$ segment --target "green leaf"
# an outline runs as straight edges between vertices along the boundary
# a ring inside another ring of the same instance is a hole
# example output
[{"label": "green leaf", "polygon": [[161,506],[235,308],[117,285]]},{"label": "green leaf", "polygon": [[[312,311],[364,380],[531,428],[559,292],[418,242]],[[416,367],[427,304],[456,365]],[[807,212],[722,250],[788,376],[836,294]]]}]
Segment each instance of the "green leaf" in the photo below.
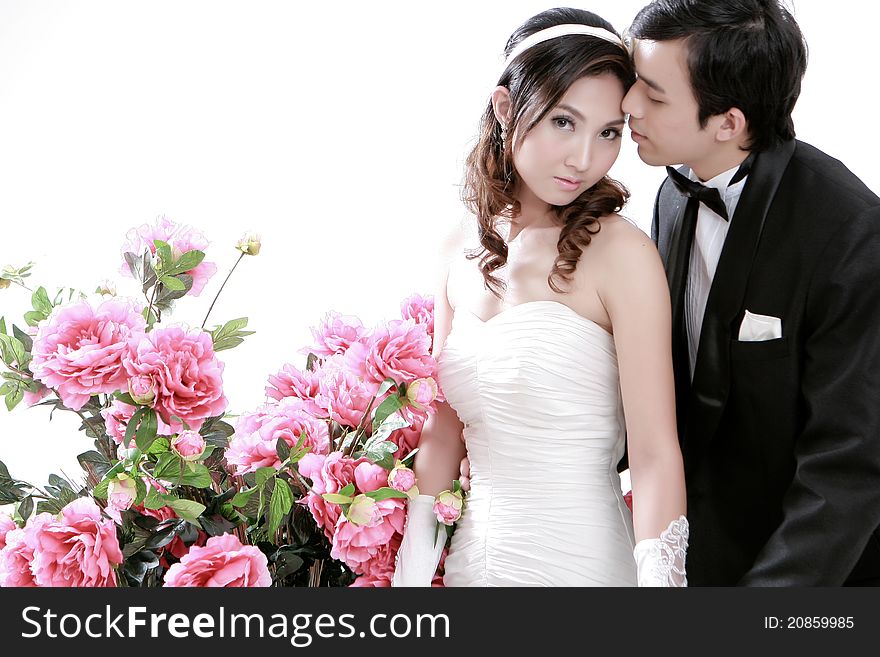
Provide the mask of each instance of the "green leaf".
[{"label": "green leaf", "polygon": [[353,501],[351,497],[339,494],[326,493],[322,494],[322,498],[329,502],[337,504],[349,504]]},{"label": "green leaf", "polygon": [[177,292],[178,291],[185,291],[186,287],[184,283],[172,276],[163,276],[159,280],[164,286],[170,290]]},{"label": "green leaf", "polygon": [[369,451],[373,446],[385,441],[395,431],[410,426],[410,422],[403,418],[400,414],[395,412],[388,416],[378,427],[374,429],[373,433],[370,438],[364,445],[364,450]]},{"label": "green leaf", "polygon": [[99,477],[103,477],[111,469],[112,465],[110,461],[102,454],[96,451],[93,450],[78,454],[77,459],[83,469],[89,472],[92,471]]},{"label": "green leaf", "polygon": [[5,395],[13,390],[16,386],[11,382],[8,381],[0,385],[0,395]]},{"label": "green leaf", "polygon": [[132,252],[125,252],[123,256],[134,279],[138,281],[142,281],[142,276],[141,257]]},{"label": "green leaf", "polygon": [[401,461],[404,465],[408,465],[409,463],[413,461],[416,454],[420,449],[417,447],[407,454]]},{"label": "green leaf", "polygon": [[[143,503],[148,492],[147,486],[146,485],[141,477],[136,477],[135,482],[136,489],[136,493],[135,498],[133,502],[134,505],[139,505]],[[148,490],[154,490],[152,487]]]},{"label": "green leaf", "polygon": [[41,286],[37,290],[33,292],[31,300],[33,309],[39,312],[46,317],[52,312],[53,306],[45,289]]},{"label": "green leaf", "polygon": [[393,454],[397,451],[398,447],[396,444],[390,441],[385,441],[371,446],[369,450],[365,451],[364,454],[370,461],[379,466],[389,470],[394,467],[394,461]]},{"label": "green leaf", "polygon": [[373,423],[375,427],[379,427],[391,414],[403,407],[404,403],[399,396],[390,396],[385,399],[375,411],[374,416]]},{"label": "green leaf", "polygon": [[386,378],[382,383],[376,394],[376,398],[383,396],[391,387],[396,386],[396,382],[390,378]]},{"label": "green leaf", "polygon": [[98,499],[107,499],[108,495],[108,490],[111,480],[116,477],[106,477],[96,486],[92,492],[92,496]]},{"label": "green leaf", "polygon": [[27,496],[18,504],[17,515],[21,518],[22,522],[26,522],[30,516],[34,509],[34,500],[32,496]]},{"label": "green leaf", "polygon": [[373,491],[365,492],[365,496],[369,497],[377,501],[394,498],[406,499],[409,496],[405,493],[389,487],[384,487]]},{"label": "green leaf", "polygon": [[165,437],[157,437],[151,444],[146,453],[153,455],[160,455],[170,451],[170,440]]},{"label": "green leaf", "polygon": [[5,399],[5,403],[8,410],[11,411],[20,403],[23,398],[24,392],[21,388],[17,388],[16,390],[6,395]]},{"label": "green leaf", "polygon": [[[20,329],[15,325],[13,325],[13,333],[14,337],[20,341],[24,348],[26,352],[31,352],[33,347],[33,341],[32,337]],[[3,332],[5,333],[5,329]]]},{"label": "green leaf", "polygon": [[355,486],[352,482],[340,490],[338,494],[345,496],[352,496],[355,492]]},{"label": "green leaf", "polygon": [[169,276],[187,272],[192,270],[202,262],[205,256],[204,252],[197,250],[192,250],[185,253],[170,267],[165,270],[164,274]]},{"label": "green leaf", "polygon": [[258,489],[253,487],[252,489],[241,491],[235,494],[231,501],[232,505],[236,507],[243,507],[247,505],[253,495]]},{"label": "green leaf", "polygon": [[167,505],[165,498],[159,491],[154,488],[150,487],[145,497],[143,504],[147,509],[156,510],[160,509]]},{"label": "green leaf", "polygon": [[155,410],[151,408],[146,408],[136,432],[136,446],[143,452],[148,452],[153,442],[157,439],[158,421]]},{"label": "green leaf", "polygon": [[283,438],[278,438],[276,442],[276,453],[282,462],[286,461],[290,456],[291,452],[291,448]]},{"label": "green leaf", "polygon": [[171,248],[167,242],[160,240],[154,240],[156,251],[163,269],[171,266],[173,260]]},{"label": "green leaf", "polygon": [[72,490],[70,483],[66,480],[54,474],[50,474],[48,478],[49,484],[54,486],[60,489]]},{"label": "green leaf", "polygon": [[167,505],[171,508],[182,518],[194,524],[198,524],[198,518],[206,507],[198,502],[186,499],[169,500]]},{"label": "green leaf", "polygon": [[210,488],[212,481],[210,472],[204,464],[186,463],[171,451],[160,456],[154,471],[154,476],[158,479],[171,481],[177,484],[186,485],[202,488]]},{"label": "green leaf", "polygon": [[7,330],[4,317],[0,316],[0,334],[6,334]]},{"label": "green leaf", "polygon": [[276,480],[269,506],[269,530],[272,534],[278,529],[284,516],[290,511],[293,503],[293,496],[288,483],[284,480],[280,478]]},{"label": "green leaf", "polygon": [[46,318],[44,314],[38,311],[29,311],[24,314],[24,319],[28,326],[35,327],[39,324],[39,322]]},{"label": "green leaf", "polygon": [[277,470],[273,467],[261,467],[256,470],[256,483],[258,487],[262,487],[269,479],[273,478],[277,474]]},{"label": "green leaf", "polygon": [[[144,407],[139,407],[133,414],[127,424],[124,442],[123,446],[126,447],[131,445],[132,438],[134,438],[139,424],[146,414],[149,409]],[[143,452],[147,448],[141,448]]]}]

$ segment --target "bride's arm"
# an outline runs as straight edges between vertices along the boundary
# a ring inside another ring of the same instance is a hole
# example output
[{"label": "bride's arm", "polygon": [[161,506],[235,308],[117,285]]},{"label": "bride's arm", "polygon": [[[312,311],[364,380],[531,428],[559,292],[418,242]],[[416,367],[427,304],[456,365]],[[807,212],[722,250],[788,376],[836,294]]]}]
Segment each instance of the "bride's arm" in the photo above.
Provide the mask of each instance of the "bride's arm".
[{"label": "bride's arm", "polygon": [[[450,489],[453,480],[458,477],[460,463],[465,454],[465,448],[460,438],[462,425],[455,412],[449,405],[444,402],[437,404],[437,412],[428,417],[422,430],[414,465],[420,495],[408,504],[407,522],[402,543],[398,552],[395,574],[392,582],[392,586],[430,586],[446,541],[447,533],[444,529],[438,532],[438,522],[433,511],[434,497],[441,491]],[[453,310],[448,300],[447,289],[448,270],[444,275],[434,300],[434,342],[433,355],[437,359],[451,329]]]},{"label": "bride's arm", "polygon": [[620,382],[626,420],[628,455],[633,493],[633,515],[640,583],[646,583],[654,569],[653,559],[663,557],[666,562],[672,554],[664,545],[679,551],[681,576],[668,573],[670,583],[685,584],[683,569],[687,542],[686,499],[682,459],[677,436],[671,344],[670,294],[660,258],[651,240],[642,232],[627,226],[616,226],[617,230],[604,251],[600,295],[611,320],[619,364]]}]

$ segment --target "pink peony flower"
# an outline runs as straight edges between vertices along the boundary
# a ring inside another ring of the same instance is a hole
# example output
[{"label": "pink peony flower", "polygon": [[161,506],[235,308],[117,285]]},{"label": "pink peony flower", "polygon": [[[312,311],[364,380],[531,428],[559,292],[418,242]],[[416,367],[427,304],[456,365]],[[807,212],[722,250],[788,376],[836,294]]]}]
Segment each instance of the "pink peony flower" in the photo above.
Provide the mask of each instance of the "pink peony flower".
[{"label": "pink peony flower", "polygon": [[115,392],[125,387],[128,377],[122,366],[123,357],[128,353],[129,343],[143,338],[146,322],[132,302],[124,299],[113,298],[103,302],[95,309],[87,300],[55,308],[48,318],[40,323],[32,348],[33,357],[30,366],[35,378],[56,392],[68,408],[79,411],[94,394]]},{"label": "pink peony flower", "polygon": [[226,450],[225,455],[228,466],[237,475],[253,472],[262,467],[279,467],[281,462],[276,453],[276,442],[281,437],[290,447],[294,447],[303,433],[307,436],[303,446],[308,446],[312,453],[325,454],[329,451],[329,434],[327,424],[308,413],[302,400],[295,398],[287,398],[276,404],[265,404],[255,412],[243,414],[238,420],[235,433]]},{"label": "pink peony flower", "polygon": [[288,397],[295,397],[303,400],[306,410],[316,417],[326,417],[326,408],[322,408],[315,402],[315,398],[319,391],[320,373],[308,370],[302,371],[286,363],[278,373],[269,377],[268,381],[270,385],[265,388],[267,396],[278,401]]},{"label": "pink peony flower", "polygon": [[176,415],[193,429],[198,430],[206,418],[219,415],[227,408],[227,400],[223,393],[222,373],[224,364],[216,358],[210,334],[199,329],[187,330],[177,325],[155,329],[131,347],[130,352],[124,361],[124,368],[130,377],[141,375],[152,377],[156,387],[156,398],[152,405],[164,422],[178,431],[183,427],[172,419]]},{"label": "pink peony flower", "polygon": [[[372,382],[364,382],[354,373],[346,369],[340,357],[333,357],[326,362],[319,372],[319,391],[315,398],[316,403],[326,410],[326,414],[333,420],[341,425],[354,428],[358,426],[378,389],[378,385]],[[382,401],[378,399],[374,404],[374,408]]]},{"label": "pink peony flower", "polygon": [[185,460],[190,461],[198,459],[205,451],[206,447],[206,443],[203,437],[196,431],[190,430],[186,430],[179,433],[171,442],[171,449]]},{"label": "pink peony flower", "polygon": [[423,297],[418,294],[414,294],[403,300],[401,304],[401,313],[402,319],[406,320],[410,319],[415,321],[416,323],[425,325],[428,334],[433,343],[434,327],[434,296]]},{"label": "pink peony flower", "polygon": [[122,524],[121,511],[129,509],[137,496],[137,489],[135,480],[124,474],[120,474],[109,483],[107,494],[107,505],[105,512],[116,522],[121,525]]},{"label": "pink peony flower", "polygon": [[407,492],[415,486],[416,482],[416,478],[414,472],[398,460],[395,466],[388,475],[387,480],[388,486],[402,492]]},{"label": "pink peony flower", "polygon": [[312,490],[299,502],[307,504],[318,526],[323,528],[328,540],[332,540],[336,525],[341,513],[341,506],[326,501],[320,496],[325,493],[337,493],[348,484],[355,482],[355,471],[360,463],[370,463],[364,458],[356,460],[343,456],[341,452],[336,451],[328,455],[306,454],[297,465],[299,473],[312,481]]},{"label": "pink peony flower", "polygon": [[271,587],[272,580],[266,556],[256,546],[244,546],[234,534],[225,534],[209,538],[203,547],[195,546],[165,573],[164,587]]},{"label": "pink peony flower", "polygon": [[356,580],[348,586],[353,587],[382,588],[390,588],[393,575],[393,569],[391,572],[391,576],[387,576],[383,573],[376,575],[371,574],[358,576]]},{"label": "pink peony flower", "polygon": [[463,499],[461,493],[445,490],[438,494],[433,506],[433,510],[439,522],[450,526],[460,519],[463,507]]},{"label": "pink peony flower", "polygon": [[31,566],[37,586],[90,587],[115,587],[117,582],[115,567],[121,565],[123,558],[113,521],[102,517],[100,510],[93,499],[83,497],[73,501],[62,509],[61,519],[48,521],[33,535],[34,549],[34,558]]},{"label": "pink peony flower", "polygon": [[[106,433],[119,445],[127,447],[129,445],[124,445],[124,441],[128,423],[136,411],[136,407],[125,403],[117,399],[113,401],[110,407],[101,410],[101,415],[105,421]],[[161,417],[157,415],[158,427],[157,434],[161,436],[170,436],[175,433],[174,429],[163,421]]]},{"label": "pink peony flower", "polygon": [[138,375],[129,379],[128,384],[128,391],[134,402],[141,405],[149,405],[155,400],[156,392],[156,385],[152,376]]},{"label": "pink peony flower", "polygon": [[23,402],[28,406],[32,406],[40,402],[44,398],[49,395],[51,391],[43,385],[39,385],[39,388],[37,392],[24,391]]},{"label": "pink peony flower", "polygon": [[422,429],[426,418],[423,414],[413,413],[407,415],[412,425],[396,430],[389,436],[389,440],[398,445],[399,449],[395,453],[395,458],[403,458],[418,446]]},{"label": "pink peony flower", "polygon": [[[204,251],[209,244],[208,240],[197,230],[185,225],[178,224],[164,216],[159,216],[154,225],[144,224],[137,228],[130,229],[126,235],[127,241],[123,244],[122,253],[130,252],[140,256],[149,249],[152,255],[156,253],[154,240],[160,240],[169,244],[175,257],[192,250]],[[216,264],[204,261],[186,273],[193,278],[193,284],[189,294],[198,297],[208,281],[217,271]],[[125,275],[131,277],[131,272],[124,260],[120,271]]]},{"label": "pink peony flower", "polygon": [[418,379],[412,382],[407,386],[406,395],[409,404],[419,411],[426,411],[438,396],[438,386],[432,377],[422,379]]},{"label": "pink peony flower", "polygon": [[25,528],[9,530],[5,537],[5,546],[0,551],[0,587],[37,587],[32,568],[35,544],[33,537],[46,523],[56,520],[50,513],[42,513],[29,518]]},{"label": "pink peony flower", "polygon": [[344,562],[357,574],[370,574],[382,569],[393,562],[393,557],[400,544],[405,520],[405,509],[404,500],[393,498],[376,502],[377,512],[377,519],[367,525],[356,525],[343,516],[338,519],[332,541],[331,556]]},{"label": "pink peony flower", "polygon": [[17,529],[17,525],[8,514],[0,513],[0,549],[2,549],[6,544],[5,540],[6,534],[10,531]]},{"label": "pink peony flower", "polygon": [[361,459],[358,463],[354,471],[354,477],[357,490],[364,493],[374,491],[387,485],[388,472],[382,467],[372,463],[365,459]]},{"label": "pink peony flower", "polygon": [[313,346],[303,349],[301,353],[313,353],[317,356],[323,358],[344,353],[353,344],[361,340],[366,332],[361,322],[357,317],[340,315],[339,313],[331,311],[325,317],[319,325],[310,329],[315,341]]},{"label": "pink peony flower", "polygon": [[436,364],[430,353],[431,342],[424,324],[417,324],[411,320],[394,320],[376,329],[367,343],[367,349],[365,365],[368,379],[380,384],[387,377],[398,383],[435,376]]},{"label": "pink peony flower", "polygon": [[346,516],[349,522],[355,525],[370,527],[382,522],[383,517],[375,500],[361,494],[354,497],[346,512]]}]

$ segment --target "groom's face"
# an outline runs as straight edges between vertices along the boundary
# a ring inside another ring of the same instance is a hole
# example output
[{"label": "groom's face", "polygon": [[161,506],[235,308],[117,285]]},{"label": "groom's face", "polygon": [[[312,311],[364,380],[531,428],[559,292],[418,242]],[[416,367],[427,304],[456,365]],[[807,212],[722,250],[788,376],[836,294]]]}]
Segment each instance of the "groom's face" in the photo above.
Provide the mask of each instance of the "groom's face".
[{"label": "groom's face", "polygon": [[682,40],[662,41],[634,40],[633,55],[638,78],[624,99],[622,106],[623,111],[630,115],[629,122],[632,138],[638,145],[638,154],[645,163],[656,166],[679,164],[695,165],[711,154],[715,143],[711,130],[700,128],[698,105],[692,89],[687,64],[687,47]]}]

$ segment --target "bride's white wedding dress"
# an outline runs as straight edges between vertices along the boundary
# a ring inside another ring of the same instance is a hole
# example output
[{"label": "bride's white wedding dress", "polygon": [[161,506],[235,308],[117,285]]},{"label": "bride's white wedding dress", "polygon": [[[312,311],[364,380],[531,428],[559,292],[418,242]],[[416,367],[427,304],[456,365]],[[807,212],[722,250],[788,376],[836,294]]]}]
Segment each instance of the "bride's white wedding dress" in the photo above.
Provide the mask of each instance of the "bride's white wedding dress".
[{"label": "bride's white wedding dress", "polygon": [[446,586],[635,586],[637,581],[631,513],[623,501],[616,465],[624,452],[625,430],[613,336],[598,325],[557,301],[535,301],[513,306],[485,322],[463,308],[455,312],[451,331],[439,358],[440,385],[448,401],[463,423],[471,471],[471,487],[462,519],[458,522],[445,563]]}]

